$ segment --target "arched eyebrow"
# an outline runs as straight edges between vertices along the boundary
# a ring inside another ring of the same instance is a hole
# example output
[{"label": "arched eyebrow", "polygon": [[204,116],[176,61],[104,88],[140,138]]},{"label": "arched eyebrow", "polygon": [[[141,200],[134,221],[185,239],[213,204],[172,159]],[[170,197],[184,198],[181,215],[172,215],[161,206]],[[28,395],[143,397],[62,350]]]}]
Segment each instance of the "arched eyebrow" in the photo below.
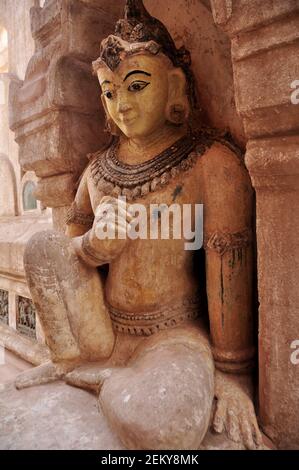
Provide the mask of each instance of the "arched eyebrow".
[{"label": "arched eyebrow", "polygon": [[147,72],[140,70],[134,70],[130,72],[126,75],[126,76],[123,81],[125,82],[131,75],[136,74],[143,74],[147,76],[151,77],[151,74]]}]

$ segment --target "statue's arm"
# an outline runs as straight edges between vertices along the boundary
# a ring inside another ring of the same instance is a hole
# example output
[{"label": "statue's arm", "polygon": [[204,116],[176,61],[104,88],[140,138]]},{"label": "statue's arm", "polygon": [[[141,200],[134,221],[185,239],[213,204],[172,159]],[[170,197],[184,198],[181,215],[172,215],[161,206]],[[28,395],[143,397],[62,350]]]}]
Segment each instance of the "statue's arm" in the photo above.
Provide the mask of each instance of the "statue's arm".
[{"label": "statue's arm", "polygon": [[92,228],[94,217],[94,215],[89,195],[87,178],[88,174],[88,168],[83,174],[76,194],[75,199],[70,208],[67,216],[66,235],[72,238],[84,235],[87,232]]},{"label": "statue's arm", "polygon": [[[132,217],[126,211],[126,207],[124,207],[121,213],[116,211],[121,209],[122,202],[112,197],[105,196],[101,193],[97,193],[97,197],[100,201],[95,211],[95,215],[92,207],[88,183],[90,179],[90,171],[89,167],[85,171],[80,182],[75,199],[70,209],[67,220],[67,224],[66,235],[72,238],[72,243],[76,253],[83,262],[89,266],[94,267],[98,267],[109,263],[119,255],[125,247],[127,239],[123,237],[119,239],[118,234]],[[98,238],[97,231],[98,224],[100,225],[104,224],[104,227],[110,227],[110,229],[115,236],[111,237]],[[119,216],[110,219],[111,211]]]},{"label": "statue's arm", "polygon": [[89,244],[85,244],[89,239],[90,234],[94,224],[94,214],[91,203],[88,186],[89,168],[87,168],[81,178],[77,192],[73,203],[72,204],[67,216],[66,227],[66,235],[71,238],[73,246],[79,258],[88,266],[95,267],[105,263],[100,261],[95,252],[89,249]]},{"label": "statue's arm", "polygon": [[253,337],[252,293],[253,267],[252,226],[253,192],[245,166],[231,150],[219,144],[215,144],[203,158],[204,190],[204,229],[206,261],[207,292],[212,345],[216,368],[215,383],[215,392],[216,404],[212,424],[214,430],[220,434],[225,430],[230,438],[236,442],[241,442],[249,449],[262,448],[262,436],[258,426],[253,403],[253,386],[250,371],[254,356]]},{"label": "statue's arm", "polygon": [[250,369],[254,355],[253,340],[252,296],[253,264],[252,229],[253,192],[247,171],[242,161],[229,148],[217,143],[210,150],[203,162],[205,195],[204,200],[204,242],[206,257],[207,292],[211,334],[215,363],[218,370],[230,373],[240,373]]}]

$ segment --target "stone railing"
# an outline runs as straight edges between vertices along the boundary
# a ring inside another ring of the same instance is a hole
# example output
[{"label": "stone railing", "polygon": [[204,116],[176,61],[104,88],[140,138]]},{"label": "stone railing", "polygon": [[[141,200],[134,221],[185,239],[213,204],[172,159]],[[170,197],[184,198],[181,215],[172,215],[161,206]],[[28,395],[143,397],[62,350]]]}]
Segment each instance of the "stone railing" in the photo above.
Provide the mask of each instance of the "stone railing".
[{"label": "stone railing", "polygon": [[38,318],[35,318],[35,312],[30,299],[30,293],[26,281],[23,264],[23,255],[25,246],[30,237],[38,231],[52,228],[52,221],[50,215],[27,215],[20,217],[0,217],[0,321],[23,335],[35,338],[40,342],[44,342],[44,336]]}]

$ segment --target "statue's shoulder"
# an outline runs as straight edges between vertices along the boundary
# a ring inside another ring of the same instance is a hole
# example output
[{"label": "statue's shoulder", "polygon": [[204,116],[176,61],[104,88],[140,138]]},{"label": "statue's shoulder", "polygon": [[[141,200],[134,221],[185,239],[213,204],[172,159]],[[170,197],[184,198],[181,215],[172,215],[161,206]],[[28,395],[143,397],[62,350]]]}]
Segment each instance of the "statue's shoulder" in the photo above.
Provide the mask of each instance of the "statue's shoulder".
[{"label": "statue's shoulder", "polygon": [[88,179],[96,172],[98,165],[99,162],[104,158],[107,153],[107,152],[112,145],[112,142],[107,143],[102,146],[96,151],[92,153],[87,154],[88,163],[85,169],[84,174],[85,172],[85,177]]},{"label": "statue's shoulder", "polygon": [[95,161],[96,161],[105,155],[108,149],[110,148],[111,144],[112,143],[105,145],[95,152],[87,154],[88,163],[86,169],[90,169],[93,165]]},{"label": "statue's shoulder", "polygon": [[106,144],[105,148],[104,146],[95,152],[86,155],[87,159],[87,164],[82,172],[75,185],[75,188],[77,192],[77,194],[83,192],[81,191],[86,191],[87,186],[88,188],[88,183],[89,181],[92,177],[92,169],[94,166],[96,161],[103,156],[109,147]]},{"label": "statue's shoulder", "polygon": [[215,129],[207,128],[203,128],[197,134],[198,144],[195,150],[200,157],[200,170],[207,174],[211,174],[215,176],[218,174],[221,178],[221,174],[230,172],[235,173],[242,173],[247,171],[244,162],[244,154],[240,148],[235,143],[230,135],[231,134],[221,132]]},{"label": "statue's shoulder", "polygon": [[233,141],[231,137],[227,135],[224,136],[216,132],[210,134],[210,137],[205,137],[209,140],[206,146],[206,150],[199,159],[200,165],[197,176],[199,181],[201,181],[204,187],[209,194],[209,198],[217,200],[220,198],[235,200],[237,196],[241,198],[243,194],[251,195],[252,189],[250,178],[244,160],[244,154]]}]

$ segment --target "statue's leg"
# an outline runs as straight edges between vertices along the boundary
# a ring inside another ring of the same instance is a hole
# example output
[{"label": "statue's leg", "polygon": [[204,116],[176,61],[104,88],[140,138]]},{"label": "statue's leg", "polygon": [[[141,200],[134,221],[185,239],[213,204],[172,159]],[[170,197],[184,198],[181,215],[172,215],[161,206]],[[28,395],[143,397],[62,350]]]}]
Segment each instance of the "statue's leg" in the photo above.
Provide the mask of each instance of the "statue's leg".
[{"label": "statue's leg", "polygon": [[109,357],[112,351],[114,343],[114,335],[110,318],[104,303],[104,292],[103,283],[97,270],[89,267],[82,262],[74,251],[71,240],[63,234],[53,231],[46,231],[35,234],[29,242],[26,248],[24,258],[24,265],[29,288],[41,322],[50,351],[53,366],[46,364],[19,377],[16,383],[17,387],[21,388],[57,378],[80,362],[85,361],[97,361]]},{"label": "statue's leg", "polygon": [[134,358],[126,368],[118,370],[105,380],[99,398],[101,407],[111,426],[128,449],[153,449],[157,450],[174,449],[179,450],[198,449],[208,429],[210,420],[214,394],[214,365],[209,345],[198,335],[189,335],[188,329],[181,328],[164,334],[158,334],[154,339],[144,343],[138,350]]}]

